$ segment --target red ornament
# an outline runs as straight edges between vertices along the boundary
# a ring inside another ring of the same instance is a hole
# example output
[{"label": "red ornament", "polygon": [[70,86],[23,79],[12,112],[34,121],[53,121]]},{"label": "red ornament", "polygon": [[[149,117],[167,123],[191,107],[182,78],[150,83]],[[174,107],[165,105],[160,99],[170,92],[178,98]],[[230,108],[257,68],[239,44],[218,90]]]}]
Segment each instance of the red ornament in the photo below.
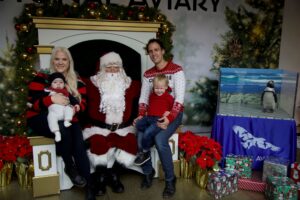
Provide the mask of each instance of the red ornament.
[{"label": "red ornament", "polygon": [[33,47],[29,47],[25,49],[27,50],[26,51],[31,54],[33,53],[34,49]]},{"label": "red ornament", "polygon": [[89,1],[88,6],[90,9],[95,9],[96,8],[96,4],[94,2],[90,2]]},{"label": "red ornament", "polygon": [[69,14],[69,12],[68,11],[64,11],[64,15],[66,18]]},{"label": "red ornament", "polygon": [[21,28],[20,24],[15,24],[15,29],[18,31],[20,31],[20,26]]},{"label": "red ornament", "polygon": [[113,20],[114,18],[114,16],[110,13],[108,16],[108,18],[109,20]]},{"label": "red ornament", "polygon": [[139,11],[142,11],[142,13],[145,9],[144,5],[143,7],[142,5],[140,8],[139,6]]},{"label": "red ornament", "polygon": [[127,14],[129,15],[127,16],[132,16],[133,15],[133,11],[131,10],[129,10]]}]

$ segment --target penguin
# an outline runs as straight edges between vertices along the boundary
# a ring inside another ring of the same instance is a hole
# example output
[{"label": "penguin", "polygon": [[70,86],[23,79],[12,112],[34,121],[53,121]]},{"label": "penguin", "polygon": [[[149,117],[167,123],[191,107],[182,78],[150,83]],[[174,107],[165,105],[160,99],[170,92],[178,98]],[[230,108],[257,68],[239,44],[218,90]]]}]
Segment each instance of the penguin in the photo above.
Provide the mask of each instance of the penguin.
[{"label": "penguin", "polygon": [[268,112],[273,113],[275,110],[277,103],[277,96],[275,90],[275,85],[273,80],[269,80],[266,86],[266,87],[263,92],[261,96],[261,100],[262,110],[264,112]]}]

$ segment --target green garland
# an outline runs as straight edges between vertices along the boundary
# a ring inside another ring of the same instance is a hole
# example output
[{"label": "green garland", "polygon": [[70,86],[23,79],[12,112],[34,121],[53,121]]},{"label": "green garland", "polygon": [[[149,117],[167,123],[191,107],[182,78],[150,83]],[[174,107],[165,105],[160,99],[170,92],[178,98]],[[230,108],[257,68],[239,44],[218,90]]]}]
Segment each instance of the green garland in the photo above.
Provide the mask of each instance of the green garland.
[{"label": "green garland", "polygon": [[95,2],[90,2],[79,5],[78,3],[74,2],[70,5],[64,5],[58,0],[52,0],[45,3],[37,3],[25,4],[22,12],[20,16],[14,19],[15,24],[15,28],[17,32],[17,39],[13,57],[16,67],[16,77],[14,89],[17,95],[17,103],[19,108],[18,115],[11,116],[14,124],[7,124],[3,126],[14,126],[15,128],[1,134],[7,135],[18,134],[30,135],[27,130],[26,125],[26,119],[25,114],[27,106],[27,97],[28,91],[27,86],[32,77],[36,73],[34,67],[38,57],[36,49],[34,46],[38,44],[38,37],[37,30],[32,21],[32,16],[45,17],[76,18],[102,20],[127,20],[134,21],[157,22],[161,23],[161,27],[157,33],[157,37],[161,39],[166,48],[165,59],[172,59],[171,51],[173,47],[171,38],[174,31],[175,31],[175,27],[172,23],[168,21],[166,16],[161,13],[158,9],[147,7],[129,7],[113,4],[107,5]]}]

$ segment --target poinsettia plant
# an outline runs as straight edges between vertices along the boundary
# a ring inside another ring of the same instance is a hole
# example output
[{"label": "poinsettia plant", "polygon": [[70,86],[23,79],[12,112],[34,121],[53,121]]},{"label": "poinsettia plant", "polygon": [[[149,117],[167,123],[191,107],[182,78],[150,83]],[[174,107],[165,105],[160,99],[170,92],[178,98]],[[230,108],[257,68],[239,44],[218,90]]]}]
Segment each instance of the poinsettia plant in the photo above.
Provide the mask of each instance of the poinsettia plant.
[{"label": "poinsettia plant", "polygon": [[19,135],[13,136],[4,136],[0,135],[0,170],[1,170],[4,164],[4,163],[9,162],[13,163],[17,161],[20,162],[26,162],[32,159],[32,147],[30,144],[29,139],[25,136],[17,136]]},{"label": "poinsettia plant", "polygon": [[222,149],[220,144],[214,140],[206,136],[201,136],[197,135],[190,131],[187,131],[179,135],[179,145],[180,151],[183,155],[187,161],[193,162],[198,165],[201,169],[205,169],[212,168],[216,163],[216,162],[221,160],[222,156]]}]

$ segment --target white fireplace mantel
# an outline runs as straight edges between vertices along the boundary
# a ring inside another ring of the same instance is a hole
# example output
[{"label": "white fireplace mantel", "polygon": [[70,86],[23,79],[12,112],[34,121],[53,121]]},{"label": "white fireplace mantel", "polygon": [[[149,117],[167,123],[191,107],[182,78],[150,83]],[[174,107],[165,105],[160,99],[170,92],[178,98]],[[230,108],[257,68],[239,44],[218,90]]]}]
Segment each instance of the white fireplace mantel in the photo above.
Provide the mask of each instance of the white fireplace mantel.
[{"label": "white fireplace mantel", "polygon": [[63,46],[69,48],[81,42],[92,40],[107,40],[117,42],[126,45],[141,55],[141,68],[142,74],[149,67],[153,65],[145,52],[144,48],[149,39],[155,38],[161,23],[134,21],[106,20],[84,19],[56,18],[38,17],[34,17],[33,22],[38,30],[38,41],[37,50],[39,54],[40,62],[40,66],[44,69],[50,68],[49,67],[51,51],[54,46]]}]

